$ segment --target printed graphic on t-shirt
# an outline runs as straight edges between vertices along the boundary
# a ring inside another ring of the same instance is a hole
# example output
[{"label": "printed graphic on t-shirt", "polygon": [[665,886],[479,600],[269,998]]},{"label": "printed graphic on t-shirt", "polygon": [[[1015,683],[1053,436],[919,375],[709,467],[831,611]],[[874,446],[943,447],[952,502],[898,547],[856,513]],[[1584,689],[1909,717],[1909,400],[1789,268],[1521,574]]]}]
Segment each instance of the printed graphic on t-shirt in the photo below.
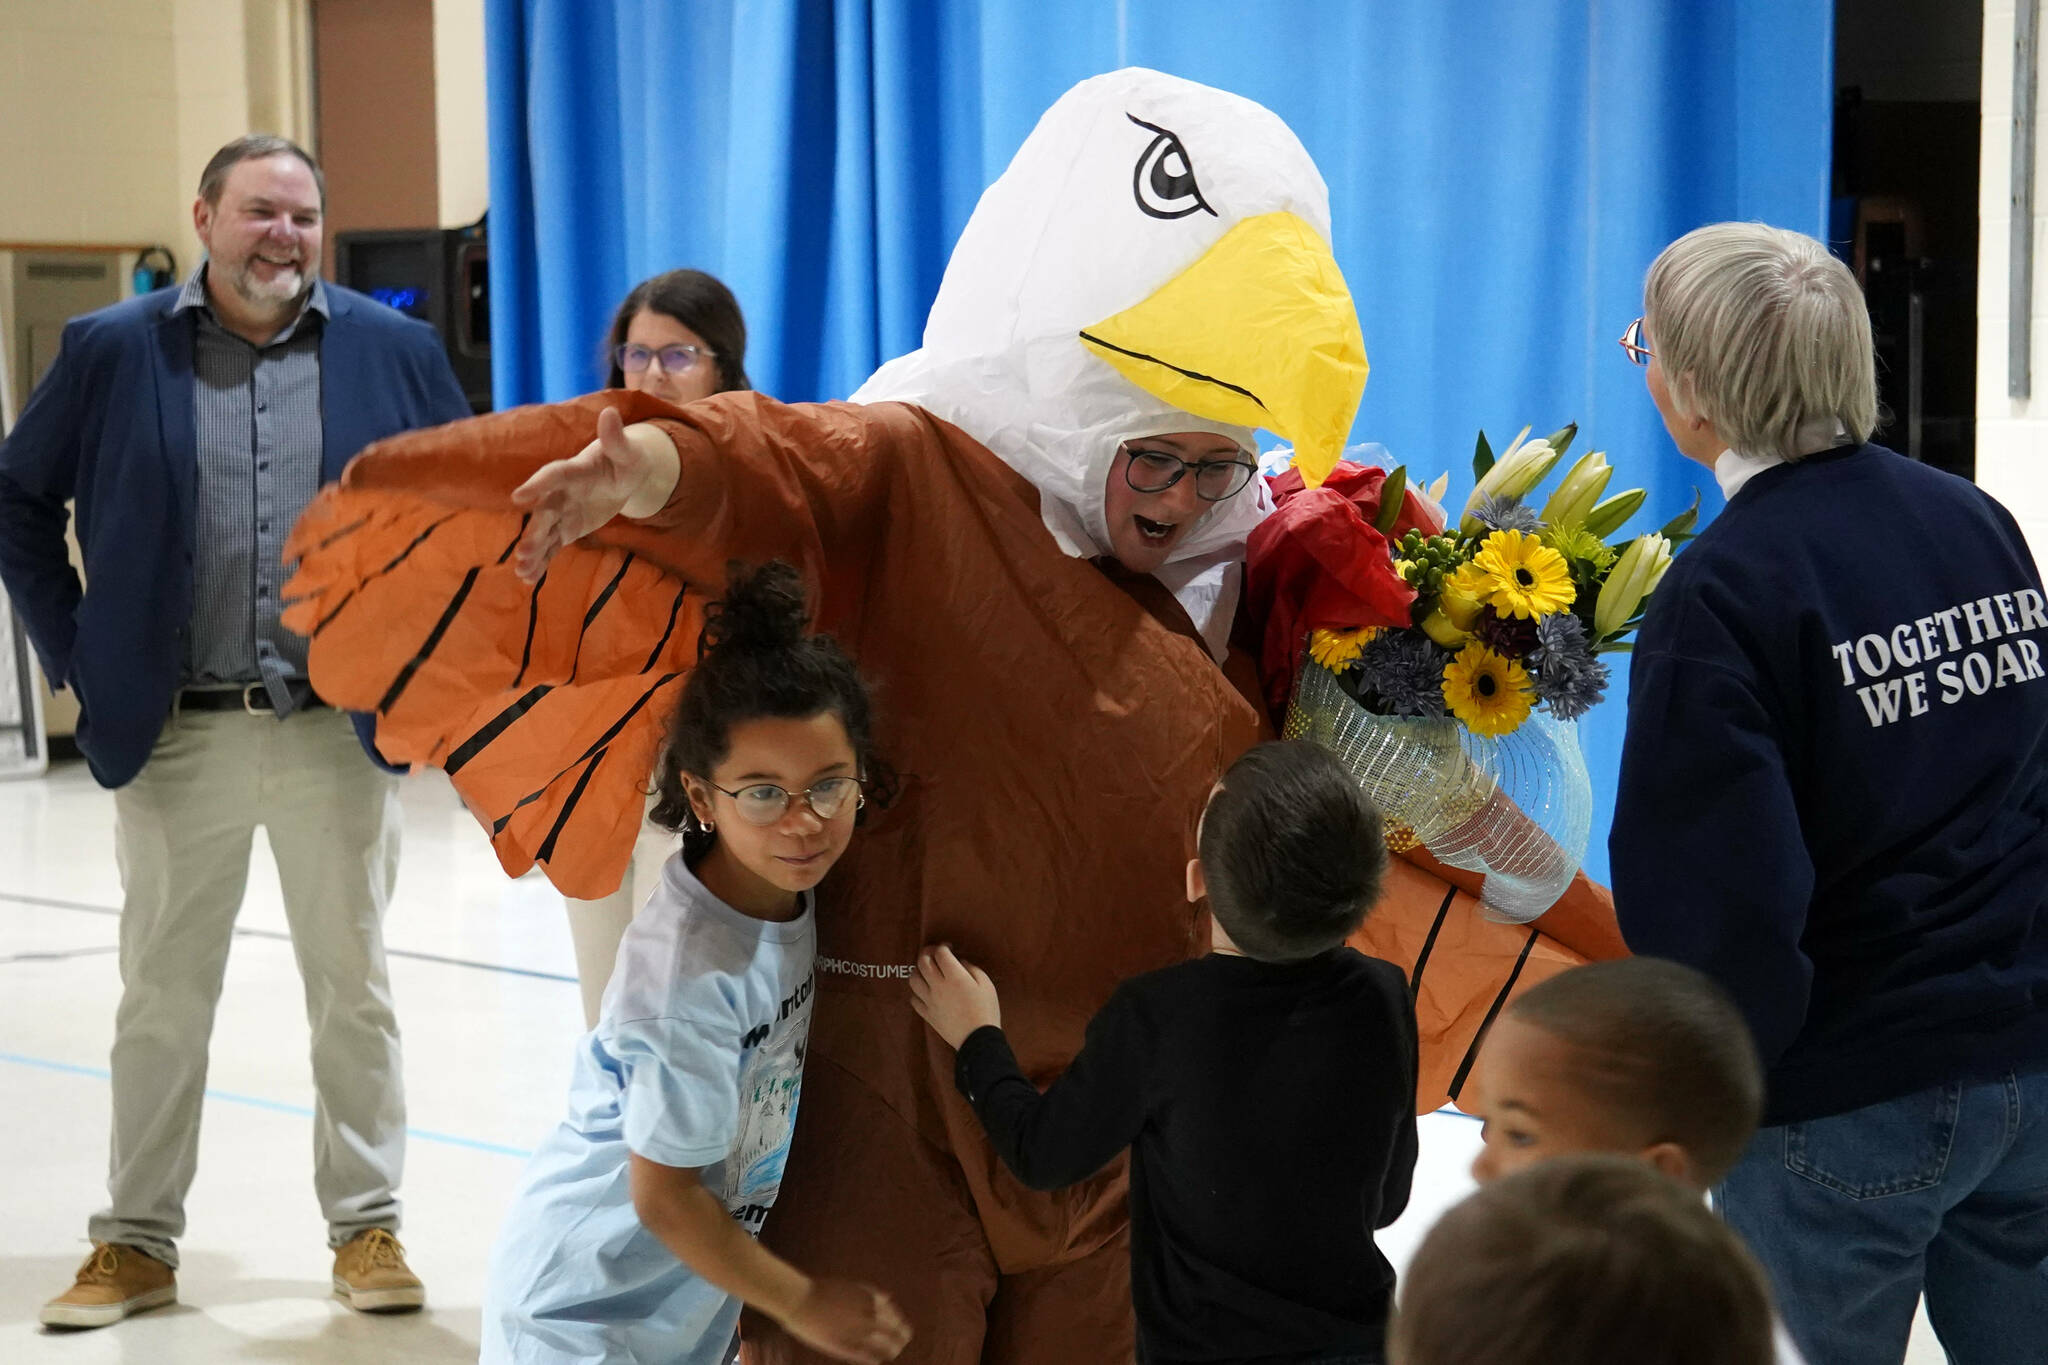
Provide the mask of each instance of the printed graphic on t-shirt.
[{"label": "printed graphic on t-shirt", "polygon": [[2025,685],[2048,676],[2036,634],[2048,630],[2048,607],[2039,591],[2025,587],[1993,594],[1831,645],[1830,651],[1846,689],[1852,690],[1873,729],[1928,714],[1934,705],[1950,705],[2011,685]]},{"label": "printed graphic on t-shirt", "polygon": [[760,1041],[743,1061],[740,1082],[740,1113],[737,1137],[725,1164],[726,1176],[722,1199],[734,1218],[752,1231],[758,1231],[779,1190],[797,1114],[812,1001],[812,977],[808,977],[778,1008],[776,1018],[747,1036]]}]

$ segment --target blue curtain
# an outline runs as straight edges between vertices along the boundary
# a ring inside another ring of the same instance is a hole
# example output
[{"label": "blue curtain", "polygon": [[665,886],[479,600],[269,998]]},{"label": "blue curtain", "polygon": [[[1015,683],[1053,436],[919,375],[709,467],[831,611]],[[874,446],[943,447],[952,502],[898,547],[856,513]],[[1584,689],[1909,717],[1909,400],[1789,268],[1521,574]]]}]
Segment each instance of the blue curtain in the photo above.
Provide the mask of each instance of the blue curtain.
[{"label": "blue curtain", "polygon": [[[1640,308],[1641,274],[1662,245],[1699,223],[1739,217],[1825,235],[1831,128],[1833,0],[1469,0],[1451,6],[1377,0],[1247,4],[1239,0],[489,0],[494,390],[499,406],[563,398],[600,385],[599,341],[616,302],[637,279],[682,264],[710,270],[734,288],[750,326],[749,369],[759,388],[791,401],[843,397],[883,360],[915,347],[952,244],[977,199],[1048,105],[1078,79],[1123,65],[1146,65],[1237,92],[1271,107],[1295,129],[1329,181],[1336,254],[1355,295],[1373,368],[1353,439],[1382,441],[1421,478],[1449,469],[1456,501],[1469,489],[1473,434],[1581,422],[1583,437],[1652,495],[1636,529],[1654,528],[1701,492],[1707,515],[1721,502],[1709,472],[1678,457],[1615,339]],[[1600,804],[1588,869],[1606,875],[1605,834],[1622,733],[1626,673],[1581,729]]]}]

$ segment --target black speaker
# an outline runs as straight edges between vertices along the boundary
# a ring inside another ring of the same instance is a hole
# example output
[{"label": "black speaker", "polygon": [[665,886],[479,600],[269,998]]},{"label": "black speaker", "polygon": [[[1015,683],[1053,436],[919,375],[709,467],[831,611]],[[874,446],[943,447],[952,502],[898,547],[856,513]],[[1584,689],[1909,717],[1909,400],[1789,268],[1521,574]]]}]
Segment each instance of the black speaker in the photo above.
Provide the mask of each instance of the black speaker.
[{"label": "black speaker", "polygon": [[488,277],[487,216],[471,226],[457,229],[377,230],[342,232],[335,239],[337,281],[428,323],[441,335],[452,367],[475,414],[492,410]]}]

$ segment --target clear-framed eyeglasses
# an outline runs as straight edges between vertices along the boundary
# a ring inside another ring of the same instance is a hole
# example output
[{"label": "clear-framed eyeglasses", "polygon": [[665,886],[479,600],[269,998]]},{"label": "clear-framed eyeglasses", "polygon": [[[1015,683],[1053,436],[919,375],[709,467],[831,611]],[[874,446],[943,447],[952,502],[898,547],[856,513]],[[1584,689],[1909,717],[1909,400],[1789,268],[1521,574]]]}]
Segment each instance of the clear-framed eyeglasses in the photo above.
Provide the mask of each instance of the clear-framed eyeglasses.
[{"label": "clear-framed eyeglasses", "polygon": [[630,343],[618,346],[614,352],[614,359],[623,373],[639,373],[645,371],[657,358],[663,372],[667,374],[679,374],[687,372],[703,362],[715,358],[713,353],[695,345],[679,344],[658,348]]},{"label": "clear-framed eyeglasses", "polygon": [[783,818],[795,798],[801,797],[814,815],[822,821],[830,821],[850,811],[857,811],[865,803],[863,779],[842,776],[825,779],[800,792],[792,792],[776,784],[756,783],[732,791],[711,783],[713,789],[732,799],[742,818],[752,825],[765,826],[774,824]]},{"label": "clear-framed eyeglasses", "polygon": [[1653,356],[1653,352],[1644,344],[1644,318],[1639,317],[1630,323],[1619,339],[1619,344],[1632,362],[1640,366],[1646,365]]},{"label": "clear-framed eyeglasses", "polygon": [[1163,450],[1126,444],[1123,448],[1129,457],[1126,469],[1126,482],[1133,490],[1143,493],[1158,493],[1173,487],[1192,471],[1196,495],[1205,502],[1218,503],[1229,499],[1245,488],[1257,472],[1257,466],[1244,456],[1189,462]]}]

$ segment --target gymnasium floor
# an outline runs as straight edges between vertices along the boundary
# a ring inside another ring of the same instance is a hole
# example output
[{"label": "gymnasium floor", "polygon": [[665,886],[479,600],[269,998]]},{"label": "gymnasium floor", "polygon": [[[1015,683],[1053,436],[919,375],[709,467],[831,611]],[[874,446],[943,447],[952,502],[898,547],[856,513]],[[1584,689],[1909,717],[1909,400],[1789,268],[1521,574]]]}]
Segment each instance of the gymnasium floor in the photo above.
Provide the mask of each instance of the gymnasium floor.
[{"label": "gymnasium floor", "polygon": [[[178,1304],[96,1332],[56,1335],[35,1324],[39,1304],[64,1288],[87,1251],[85,1218],[104,1202],[109,1108],[106,1063],[119,987],[115,955],[120,889],[113,856],[112,801],[75,761],[40,779],[0,781],[0,1360],[13,1365],[214,1365],[218,1362],[430,1362],[475,1360],[485,1259],[527,1151],[560,1114],[580,1013],[562,904],[543,879],[505,880],[480,833],[438,773],[408,780],[402,876],[385,932],[405,1049],[410,1135],[404,1190],[407,1256],[427,1284],[430,1308],[410,1317],[365,1318],[329,1296],[330,1255],[311,1186],[311,1094],[303,1002],[267,850],[260,839],[215,1028],[198,1177],[188,1200]],[[1397,1267],[1441,1210],[1464,1194],[1479,1127],[1460,1115],[1427,1116],[1412,1205],[1380,1242]],[[1921,1322],[1909,1363],[1931,1365],[1944,1359]]]}]

